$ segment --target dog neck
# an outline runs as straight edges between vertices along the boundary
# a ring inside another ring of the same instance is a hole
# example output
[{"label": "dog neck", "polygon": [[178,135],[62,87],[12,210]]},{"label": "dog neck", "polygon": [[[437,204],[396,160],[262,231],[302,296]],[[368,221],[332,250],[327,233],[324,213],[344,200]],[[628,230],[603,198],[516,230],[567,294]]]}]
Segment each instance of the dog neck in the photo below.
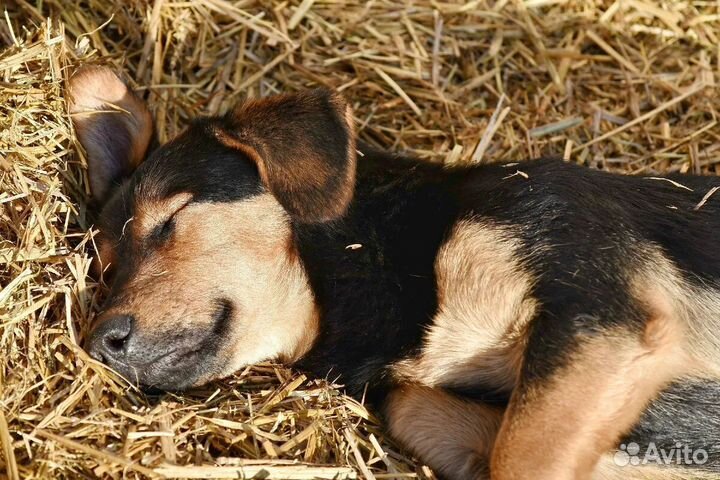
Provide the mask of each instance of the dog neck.
[{"label": "dog neck", "polygon": [[437,309],[434,264],[437,251],[448,230],[458,216],[459,208],[451,191],[453,182],[447,180],[454,175],[438,165],[400,158],[369,150],[359,160],[355,198],[343,218],[329,223],[295,226],[295,240],[320,311],[319,334],[312,348],[296,365],[316,376],[337,380],[352,394],[361,394],[367,383],[377,391],[383,391],[389,381],[386,367],[418,350],[425,330]]}]

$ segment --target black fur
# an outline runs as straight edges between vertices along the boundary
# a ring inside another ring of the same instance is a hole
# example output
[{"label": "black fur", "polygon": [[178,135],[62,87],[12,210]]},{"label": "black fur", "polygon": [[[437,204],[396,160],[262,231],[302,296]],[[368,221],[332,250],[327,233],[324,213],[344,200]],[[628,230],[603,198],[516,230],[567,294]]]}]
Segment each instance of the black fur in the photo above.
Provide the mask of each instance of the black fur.
[{"label": "black fur", "polygon": [[[678,266],[689,282],[720,287],[720,245],[712,232],[720,232],[720,194],[698,209],[702,197],[720,181],[717,177],[676,177],[692,191],[664,180],[614,175],[550,159],[511,164],[449,168],[390,155],[360,144],[355,196],[346,214],[338,220],[322,223],[294,223],[295,243],[321,311],[320,334],[312,349],[297,366],[321,377],[338,378],[353,395],[361,395],[368,385],[372,400],[380,400],[393,383],[388,366],[419,351],[424,333],[438,309],[434,267],[437,252],[453,225],[460,219],[472,218],[508,226],[518,233],[522,243],[519,261],[538,279],[533,292],[543,307],[530,332],[523,377],[529,381],[543,381],[561,365],[581,337],[601,335],[608,327],[623,326],[639,332],[648,315],[628,295],[628,272],[643,264],[643,252],[649,244],[658,247]],[[133,216],[131,196],[141,194],[167,196],[180,191],[193,192],[195,201],[236,202],[264,191],[254,164],[241,154],[218,143],[201,120],[179,139],[157,150],[116,193],[105,208],[101,228],[120,239],[124,220]],[[674,423],[658,408],[649,410],[634,434],[667,436]],[[483,384],[464,392],[480,399],[504,403],[511,392],[498,392]],[[718,400],[717,389],[698,386],[692,392]],[[118,292],[132,269],[122,267],[113,291]],[[121,240],[119,255],[132,266],[132,256]]]},{"label": "black fur", "polygon": [[260,183],[256,167],[248,160],[242,161],[242,155],[223,146],[213,138],[206,123],[202,121],[197,121],[186,132],[169,143],[155,150],[137,169],[132,176],[119,179],[118,185],[100,211],[98,224],[102,232],[112,238],[121,238],[125,222],[134,215],[134,197],[143,195],[158,199],[166,198],[181,192],[188,192],[192,194],[192,202],[233,202],[258,194],[264,191]]},{"label": "black fur", "polygon": [[[510,226],[523,238],[522,260],[539,280],[534,292],[544,307],[535,327],[527,375],[547,377],[572,348],[577,336],[600,334],[605,328],[618,325],[640,327],[647,315],[629,297],[626,275],[630,264],[643,261],[642,250],[650,241],[676,262],[690,281],[716,284],[720,274],[720,244],[711,238],[711,231],[720,231],[720,198],[694,209],[712,186],[720,184],[717,177],[682,177],[692,192],[666,181],[610,174],[546,158],[514,165],[496,165],[451,169],[388,156],[369,150],[359,162],[358,185],[350,211],[342,220],[328,224],[296,227],[297,244],[323,312],[321,339],[302,365],[317,374],[339,375],[354,393],[362,390],[363,384],[380,385],[389,364],[417,350],[423,331],[436,310],[433,265],[436,253],[447,231],[459,218],[472,217]],[[479,385],[473,396],[489,395]],[[345,249],[349,244],[363,244],[360,250]]]},{"label": "black fur", "polygon": [[[425,329],[430,323],[437,308],[434,265],[435,256],[448,230],[460,214],[460,205],[449,191],[451,187],[445,180],[448,175],[440,166],[387,157],[362,146],[363,157],[358,161],[357,184],[354,199],[347,214],[340,220],[327,224],[295,226],[296,244],[322,312],[320,336],[311,352],[300,363],[301,367],[321,376],[339,377],[351,393],[360,394],[367,383],[372,387],[371,393],[381,393],[388,385],[387,368],[395,361],[417,352]],[[351,245],[362,245],[358,249],[347,248]]]},{"label": "black fur", "polygon": [[[720,197],[697,208],[704,195],[720,181],[717,177],[679,177],[693,192],[662,180],[614,175],[548,159],[507,166],[493,165],[460,169],[446,169],[369,152],[360,162],[355,200],[345,218],[332,224],[297,228],[297,244],[323,312],[321,338],[300,366],[316,374],[340,378],[355,395],[369,384],[372,399],[380,398],[391,382],[386,369],[392,363],[418,351],[423,332],[436,310],[433,264],[436,253],[449,229],[459,218],[471,217],[508,225],[520,234],[523,241],[522,261],[539,279],[534,291],[543,307],[531,330],[523,376],[528,381],[542,381],[563,363],[580,339],[602,334],[609,327],[623,326],[639,333],[648,315],[629,295],[627,274],[643,264],[643,251],[651,242],[675,262],[690,283],[718,285],[720,274],[720,247],[711,234],[720,231]],[[705,468],[717,469],[718,446],[713,446],[715,435],[698,428],[704,414],[718,416],[709,403],[705,408],[696,399],[718,403],[720,391],[714,384],[678,384],[665,391],[638,424],[632,438],[661,445],[673,440],[705,445],[711,458]],[[505,403],[511,392],[497,392],[488,386],[479,385],[463,393],[488,402]],[[359,250],[344,249],[348,244],[363,244]]]},{"label": "black fur", "polygon": [[720,382],[697,378],[685,378],[670,385],[651,403],[636,426],[621,442],[626,445],[632,441],[638,445],[642,454],[646,453],[653,443],[655,448],[664,450],[668,455],[672,448],[687,447],[694,452],[702,450],[708,455],[701,465],[686,461],[674,462],[685,466],[720,472]]}]

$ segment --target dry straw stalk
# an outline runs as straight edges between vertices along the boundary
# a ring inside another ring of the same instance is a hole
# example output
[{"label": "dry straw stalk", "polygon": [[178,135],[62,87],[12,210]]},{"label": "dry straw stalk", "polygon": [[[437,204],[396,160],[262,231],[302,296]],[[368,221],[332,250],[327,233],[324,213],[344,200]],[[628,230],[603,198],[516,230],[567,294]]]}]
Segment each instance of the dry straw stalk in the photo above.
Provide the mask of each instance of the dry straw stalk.
[{"label": "dry straw stalk", "polygon": [[342,1],[168,0],[112,2],[97,0],[8,0],[0,19],[0,410],[0,478],[225,478],[426,478],[433,475],[390,442],[366,407],[342,395],[340,386],[305,378],[278,366],[262,365],[244,370],[232,378],[184,395],[148,399],[84,354],[81,347],[102,296],[102,286],[88,276],[94,236],[86,213],[87,178],[63,98],[67,79],[77,65],[87,62],[111,65],[146,98],[154,114],[161,141],[181,131],[192,116],[222,112],[240,98],[326,85],[344,92],[353,104],[360,136],[378,145],[414,153],[432,162],[497,162],[553,154],[581,164],[630,173],[695,172],[720,173],[720,146],[718,78],[720,70],[720,4],[709,0],[603,0]]}]

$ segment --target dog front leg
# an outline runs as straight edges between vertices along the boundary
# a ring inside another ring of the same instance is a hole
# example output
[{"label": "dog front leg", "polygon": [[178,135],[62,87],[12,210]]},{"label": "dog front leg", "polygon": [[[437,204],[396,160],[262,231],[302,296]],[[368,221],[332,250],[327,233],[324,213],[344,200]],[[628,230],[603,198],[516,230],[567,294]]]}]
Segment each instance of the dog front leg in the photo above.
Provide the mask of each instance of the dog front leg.
[{"label": "dog front leg", "polygon": [[535,331],[535,338],[530,340],[521,381],[514,391],[493,451],[491,464],[492,480],[583,480],[591,478],[595,467],[602,454],[610,451],[638,419],[647,405],[665,385],[684,371],[688,362],[673,318],[659,316],[648,320],[643,331],[622,327],[602,329],[589,334],[578,334],[565,352],[550,352],[548,338],[553,331],[542,324]]},{"label": "dog front leg", "polygon": [[402,385],[393,390],[388,397],[385,404],[385,411],[391,435],[446,480],[479,480],[489,478],[489,462],[493,444],[502,420],[503,409],[461,398],[441,389],[414,385]]}]

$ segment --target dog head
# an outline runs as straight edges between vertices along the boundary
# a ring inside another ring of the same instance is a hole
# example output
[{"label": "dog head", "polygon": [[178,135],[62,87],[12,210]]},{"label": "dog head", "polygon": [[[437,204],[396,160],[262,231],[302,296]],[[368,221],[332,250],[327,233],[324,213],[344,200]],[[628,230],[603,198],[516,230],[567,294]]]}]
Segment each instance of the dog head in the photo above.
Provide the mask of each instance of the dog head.
[{"label": "dog head", "polygon": [[111,286],[109,297],[86,344],[89,353],[139,385],[164,389],[182,389],[228,375],[249,364],[270,359],[291,362],[309,350],[318,332],[318,314],[312,291],[293,242],[293,225],[330,221],[344,214],[353,194],[355,170],[355,142],[350,108],[339,95],[323,89],[244,102],[226,115],[197,120],[181,135],[151,152],[152,119],[145,105],[109,69],[93,67],[80,70],[70,81],[70,109],[78,138],[86,153],[93,201],[98,206],[99,264]]}]

